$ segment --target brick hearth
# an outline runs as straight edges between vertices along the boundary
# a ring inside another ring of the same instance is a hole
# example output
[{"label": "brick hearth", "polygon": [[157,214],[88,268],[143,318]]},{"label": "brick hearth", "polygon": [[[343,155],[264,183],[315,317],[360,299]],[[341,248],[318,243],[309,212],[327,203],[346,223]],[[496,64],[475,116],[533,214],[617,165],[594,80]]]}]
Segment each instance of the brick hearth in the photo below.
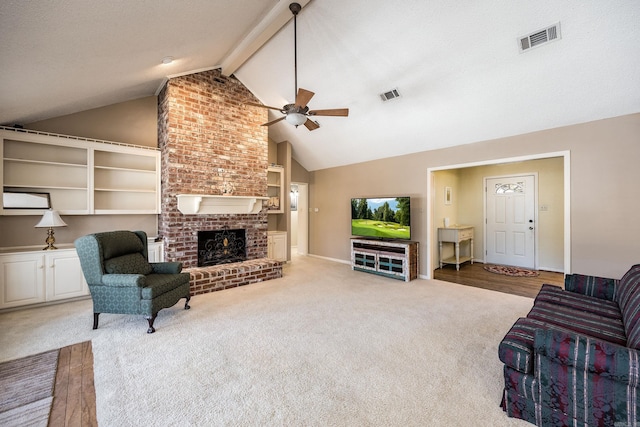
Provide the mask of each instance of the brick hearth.
[{"label": "brick hearth", "polygon": [[[258,101],[236,78],[222,76],[218,69],[170,79],[158,97],[158,138],[162,161],[161,213],[159,217],[159,231],[163,238],[165,259],[169,261],[180,261],[191,274],[191,294],[197,294],[282,277],[282,263],[267,259],[267,210],[254,214],[198,215],[184,215],[178,210],[176,194],[234,195],[239,196],[267,196],[268,138],[267,128],[258,125],[267,121],[266,109],[245,107],[243,101]],[[203,230],[219,230],[225,228],[233,229],[240,228],[246,229],[246,248],[247,262],[200,268],[197,264],[197,232]]]},{"label": "brick hearth", "polygon": [[240,263],[232,263],[209,267],[197,267],[188,269],[191,275],[191,294],[196,295],[269,280],[282,276],[282,263],[272,259],[262,258],[260,259],[250,260]]}]

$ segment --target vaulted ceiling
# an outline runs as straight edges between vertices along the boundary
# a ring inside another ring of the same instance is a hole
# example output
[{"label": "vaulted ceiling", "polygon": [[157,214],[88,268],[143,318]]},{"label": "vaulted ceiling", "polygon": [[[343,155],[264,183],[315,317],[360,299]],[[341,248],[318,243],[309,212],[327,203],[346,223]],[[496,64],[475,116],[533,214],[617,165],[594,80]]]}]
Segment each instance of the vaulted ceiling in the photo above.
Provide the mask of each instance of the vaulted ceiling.
[{"label": "vaulted ceiling", "polygon": [[[396,1],[380,0],[305,0],[298,19],[298,86],[317,93],[308,104],[313,109],[348,107],[350,117],[318,117],[320,128],[311,132],[303,126],[296,128],[283,121],[270,127],[269,136],[276,141],[290,140],[295,158],[307,169],[312,170],[457,145],[640,112],[640,3],[636,0],[542,0],[531,2],[507,0],[446,2],[431,0]],[[82,0],[2,0],[0,8],[0,124],[27,123],[156,94],[167,77],[219,67],[233,74],[265,104],[280,107],[295,100],[293,26],[287,0],[114,0],[97,2]],[[520,53],[518,38],[559,22],[561,39]],[[396,88],[401,97],[382,103],[379,94]],[[171,65],[160,64],[166,55],[176,58]],[[270,111],[270,119],[281,117],[279,111]]]}]

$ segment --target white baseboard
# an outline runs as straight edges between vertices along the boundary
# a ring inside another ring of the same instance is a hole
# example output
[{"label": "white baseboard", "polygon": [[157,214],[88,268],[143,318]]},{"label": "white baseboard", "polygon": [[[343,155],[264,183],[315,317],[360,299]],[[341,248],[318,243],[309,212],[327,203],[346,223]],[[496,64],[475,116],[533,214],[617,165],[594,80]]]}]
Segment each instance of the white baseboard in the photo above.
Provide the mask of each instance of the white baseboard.
[{"label": "white baseboard", "polygon": [[563,273],[564,275],[564,271],[561,269],[539,266],[537,270],[546,271],[558,273]]},{"label": "white baseboard", "polygon": [[351,261],[349,260],[344,260],[327,257],[311,254],[306,255],[308,256],[326,260],[340,263],[345,264],[351,265]]}]

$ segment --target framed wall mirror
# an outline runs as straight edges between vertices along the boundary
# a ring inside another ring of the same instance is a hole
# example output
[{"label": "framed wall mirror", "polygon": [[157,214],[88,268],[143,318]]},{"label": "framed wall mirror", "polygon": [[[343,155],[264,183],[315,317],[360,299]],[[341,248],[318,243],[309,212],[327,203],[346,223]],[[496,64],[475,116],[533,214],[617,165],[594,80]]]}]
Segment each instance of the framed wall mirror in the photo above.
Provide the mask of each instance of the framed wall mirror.
[{"label": "framed wall mirror", "polygon": [[4,191],[3,194],[3,209],[50,209],[51,207],[50,193],[30,192]]}]

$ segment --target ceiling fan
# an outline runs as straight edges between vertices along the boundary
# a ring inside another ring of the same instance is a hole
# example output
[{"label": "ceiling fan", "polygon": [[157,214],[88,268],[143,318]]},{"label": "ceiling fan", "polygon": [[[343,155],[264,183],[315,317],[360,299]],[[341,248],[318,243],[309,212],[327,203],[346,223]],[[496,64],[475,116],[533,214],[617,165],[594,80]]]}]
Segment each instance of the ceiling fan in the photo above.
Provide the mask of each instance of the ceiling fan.
[{"label": "ceiling fan", "polygon": [[278,122],[285,120],[296,127],[302,124],[310,131],[314,130],[320,127],[318,123],[312,120],[311,117],[316,116],[338,116],[347,117],[349,112],[348,108],[314,110],[310,110],[307,104],[315,93],[302,88],[298,89],[297,76],[297,16],[301,9],[300,3],[292,3],[288,6],[294,17],[294,55],[295,89],[296,96],[294,104],[287,104],[280,108],[255,103],[245,102],[248,105],[271,109],[280,111],[284,116],[269,122],[262,124],[262,126],[269,126]]}]

